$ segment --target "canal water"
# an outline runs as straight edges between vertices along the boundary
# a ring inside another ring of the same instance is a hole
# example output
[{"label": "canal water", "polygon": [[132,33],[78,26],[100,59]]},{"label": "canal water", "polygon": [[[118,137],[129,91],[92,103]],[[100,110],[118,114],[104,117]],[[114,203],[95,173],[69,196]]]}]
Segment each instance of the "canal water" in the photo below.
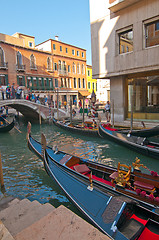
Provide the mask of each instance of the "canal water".
[{"label": "canal water", "polygon": [[[37,200],[42,203],[48,202],[57,207],[62,204],[74,211],[74,207],[66,197],[62,190],[58,186],[45,172],[42,161],[28,149],[26,137],[27,131],[27,123],[23,121],[19,121],[18,125],[15,126],[23,132],[19,133],[16,129],[12,129],[9,133],[0,134],[0,149],[2,160],[6,194],[21,198],[27,198],[32,201]],[[40,125],[38,124],[32,124],[32,134],[36,139],[40,141],[42,131],[45,135],[49,146],[58,145],[58,149],[84,158],[103,163],[108,165],[117,167],[119,161],[126,164],[132,164],[136,157],[140,158],[141,162],[150,169],[159,172],[159,161],[145,156],[128,149],[117,144],[97,137],[92,137],[79,135],[70,133],[64,130],[62,130],[53,125],[45,124]],[[159,142],[159,138],[154,139]],[[144,168],[143,171],[147,171]]]}]

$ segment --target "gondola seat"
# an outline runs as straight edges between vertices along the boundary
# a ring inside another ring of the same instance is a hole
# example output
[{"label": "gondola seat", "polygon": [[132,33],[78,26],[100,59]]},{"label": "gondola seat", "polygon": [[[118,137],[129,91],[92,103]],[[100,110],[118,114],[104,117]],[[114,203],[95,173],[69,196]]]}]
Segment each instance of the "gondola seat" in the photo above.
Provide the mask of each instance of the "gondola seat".
[{"label": "gondola seat", "polygon": [[134,188],[137,189],[135,188],[140,188],[141,189],[149,192],[153,194],[156,189],[154,186],[154,185],[139,181],[135,181],[134,184]]},{"label": "gondola seat", "polygon": [[84,175],[90,172],[91,171],[87,166],[86,164],[79,164],[81,165],[76,165],[72,168],[79,173],[84,174]]},{"label": "gondola seat", "polygon": [[[128,182],[130,178],[131,170],[131,166],[128,166],[124,164],[120,164],[120,161],[118,164],[117,172],[113,172],[109,177],[111,178],[112,185],[113,185],[115,180],[119,175],[119,173],[122,173],[125,181]],[[123,168],[128,170],[126,171],[127,170],[122,170],[124,169]]]}]

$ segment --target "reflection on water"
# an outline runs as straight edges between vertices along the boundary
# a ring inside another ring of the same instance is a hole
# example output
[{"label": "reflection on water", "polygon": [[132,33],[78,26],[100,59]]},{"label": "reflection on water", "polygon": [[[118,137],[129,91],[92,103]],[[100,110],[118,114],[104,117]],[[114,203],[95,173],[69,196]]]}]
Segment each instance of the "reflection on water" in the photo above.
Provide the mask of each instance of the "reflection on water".
[{"label": "reflection on water", "polygon": [[[20,125],[21,134],[14,129],[8,133],[0,135],[0,149],[3,163],[4,181],[7,194],[22,198],[27,198],[31,200],[37,200],[42,203],[49,202],[56,206],[62,203],[68,207],[73,208],[72,204],[68,200],[65,196],[62,190],[58,187],[56,183],[49,178],[44,169],[42,161],[30,151],[27,147],[26,137],[27,125],[21,122]],[[40,126],[37,124],[32,124],[32,135],[38,140],[40,140],[42,131],[45,135],[49,146],[57,145],[59,149],[68,153],[82,157],[93,161],[97,161],[108,165],[117,167],[118,161],[122,163],[131,164],[137,156],[140,158],[142,163],[152,170],[159,171],[159,164],[158,160],[152,159],[139,154],[120,146],[115,143],[98,138],[89,137],[71,134],[52,125],[44,125]]]}]

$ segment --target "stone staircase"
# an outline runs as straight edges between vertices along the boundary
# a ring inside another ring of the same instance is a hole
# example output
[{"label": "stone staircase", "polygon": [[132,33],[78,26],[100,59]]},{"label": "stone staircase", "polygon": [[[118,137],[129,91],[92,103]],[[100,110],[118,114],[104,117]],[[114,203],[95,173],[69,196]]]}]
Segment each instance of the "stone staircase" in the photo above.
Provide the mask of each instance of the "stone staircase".
[{"label": "stone staircase", "polygon": [[51,204],[47,203],[45,204],[41,204],[36,200],[32,202],[27,199],[20,200],[20,199],[9,197],[4,197],[0,201],[0,240],[63,240],[81,240],[81,238],[89,240],[93,240],[104,239],[110,239],[91,225],[62,205],[58,208],[54,208]]}]

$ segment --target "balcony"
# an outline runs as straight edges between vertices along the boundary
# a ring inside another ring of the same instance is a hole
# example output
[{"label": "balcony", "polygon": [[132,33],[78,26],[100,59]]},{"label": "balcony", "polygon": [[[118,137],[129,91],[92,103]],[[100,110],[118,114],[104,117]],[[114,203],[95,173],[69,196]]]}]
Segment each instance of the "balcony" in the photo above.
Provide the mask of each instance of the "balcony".
[{"label": "balcony", "polygon": [[30,66],[30,69],[34,71],[37,71],[37,66],[35,64],[34,66]]},{"label": "balcony", "polygon": [[22,64],[18,65],[17,63],[16,68],[16,70],[20,72],[24,72],[25,70],[25,65],[20,65]]},{"label": "balcony", "polygon": [[65,70],[58,70],[59,75],[64,76],[68,76],[68,72]]},{"label": "balcony", "polygon": [[0,65],[0,69],[7,70],[8,68],[8,62],[2,62]]},{"label": "balcony", "polygon": [[116,12],[132,5],[142,0],[109,0],[109,6],[110,4],[109,8],[112,12]]}]

